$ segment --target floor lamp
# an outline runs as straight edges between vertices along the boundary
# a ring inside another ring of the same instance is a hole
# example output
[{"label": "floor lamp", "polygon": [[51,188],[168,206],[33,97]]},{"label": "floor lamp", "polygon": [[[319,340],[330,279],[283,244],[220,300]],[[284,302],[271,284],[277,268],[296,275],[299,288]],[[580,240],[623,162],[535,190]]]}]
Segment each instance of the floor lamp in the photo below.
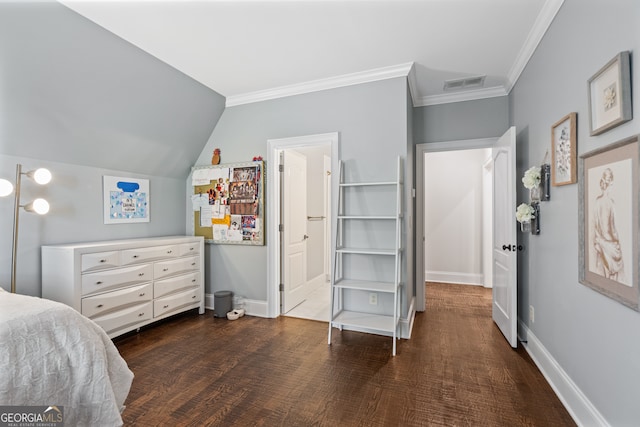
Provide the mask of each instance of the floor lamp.
[{"label": "floor lamp", "polygon": [[[41,215],[46,214],[49,210],[49,204],[45,199],[39,198],[25,205],[20,204],[21,183],[22,175],[26,175],[37,183],[43,185],[49,183],[52,177],[51,173],[47,169],[43,168],[28,172],[22,172],[22,165],[17,163],[16,168],[14,212],[13,235],[12,250],[11,273],[11,292],[16,293],[16,274],[17,254],[18,232],[20,207],[24,208],[28,212],[34,212]],[[7,196],[14,190],[13,186],[8,180],[0,179],[0,196]]]}]

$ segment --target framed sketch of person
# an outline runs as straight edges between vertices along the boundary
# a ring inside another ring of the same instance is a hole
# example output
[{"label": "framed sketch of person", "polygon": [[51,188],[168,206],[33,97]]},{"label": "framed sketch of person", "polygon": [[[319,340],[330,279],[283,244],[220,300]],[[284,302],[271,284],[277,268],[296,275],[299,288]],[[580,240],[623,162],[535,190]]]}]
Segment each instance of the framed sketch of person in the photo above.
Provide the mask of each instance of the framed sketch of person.
[{"label": "framed sketch of person", "polygon": [[552,165],[551,169],[552,175],[552,182],[554,186],[558,186],[572,184],[577,181],[577,147],[576,128],[577,114],[572,112],[561,119],[552,126],[551,134],[552,144]]},{"label": "framed sketch of person", "polygon": [[635,310],[639,310],[638,271],[640,263],[639,240],[639,179],[638,166],[640,153],[637,135],[579,156],[579,222],[580,226],[579,239],[579,282]]}]

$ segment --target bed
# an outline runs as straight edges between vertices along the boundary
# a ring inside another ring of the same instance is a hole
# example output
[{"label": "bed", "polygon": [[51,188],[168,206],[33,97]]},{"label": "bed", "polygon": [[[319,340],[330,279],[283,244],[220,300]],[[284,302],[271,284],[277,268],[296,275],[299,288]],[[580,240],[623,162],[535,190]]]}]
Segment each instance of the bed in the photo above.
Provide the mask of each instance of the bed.
[{"label": "bed", "polygon": [[45,299],[9,293],[0,288],[0,405],[62,406],[65,426],[122,426],[121,412],[133,380],[132,373],[114,345],[103,330],[93,322],[66,305]]}]

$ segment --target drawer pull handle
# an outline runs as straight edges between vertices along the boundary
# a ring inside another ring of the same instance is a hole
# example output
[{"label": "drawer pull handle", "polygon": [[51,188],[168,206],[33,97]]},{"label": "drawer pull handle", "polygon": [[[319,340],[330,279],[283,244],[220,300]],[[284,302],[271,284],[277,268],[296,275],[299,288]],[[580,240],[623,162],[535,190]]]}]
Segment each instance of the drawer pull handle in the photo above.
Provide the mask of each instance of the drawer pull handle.
[{"label": "drawer pull handle", "polygon": [[163,271],[165,272],[169,270],[168,268],[164,268]]},{"label": "drawer pull handle", "polygon": [[196,265],[196,264],[195,262],[190,265],[194,266]]},{"label": "drawer pull handle", "polygon": [[138,316],[140,317],[144,316],[144,312],[141,313],[140,312]]},{"label": "drawer pull handle", "polygon": [[195,283],[196,281],[195,277],[193,280],[192,278],[192,282]]},{"label": "drawer pull handle", "polygon": [[171,254],[172,252],[172,250],[168,250],[167,253],[167,254]]},{"label": "drawer pull handle", "polygon": [[96,285],[100,285],[104,282],[101,281],[98,281],[97,280]]},{"label": "drawer pull handle", "polygon": [[195,250],[195,249],[196,248],[192,247],[188,250],[192,251]]},{"label": "drawer pull handle", "polygon": [[139,295],[140,297],[145,296],[146,293],[142,292],[144,293],[140,293]]},{"label": "drawer pull handle", "polygon": [[168,305],[164,305],[163,308],[167,308],[170,306]]},{"label": "drawer pull handle", "polygon": [[134,259],[140,257],[137,255],[133,255],[132,259],[133,257]]},{"label": "drawer pull handle", "polygon": [[103,306],[103,304],[99,304],[98,306],[97,304],[97,308],[102,308]]},{"label": "drawer pull handle", "polygon": [[144,275],[144,273],[139,273],[139,277],[145,276]]},{"label": "drawer pull handle", "polygon": [[194,295],[193,294],[192,299],[195,299],[196,297],[196,295]]},{"label": "drawer pull handle", "polygon": [[105,259],[102,259],[98,262],[103,263],[104,263],[108,260]]}]

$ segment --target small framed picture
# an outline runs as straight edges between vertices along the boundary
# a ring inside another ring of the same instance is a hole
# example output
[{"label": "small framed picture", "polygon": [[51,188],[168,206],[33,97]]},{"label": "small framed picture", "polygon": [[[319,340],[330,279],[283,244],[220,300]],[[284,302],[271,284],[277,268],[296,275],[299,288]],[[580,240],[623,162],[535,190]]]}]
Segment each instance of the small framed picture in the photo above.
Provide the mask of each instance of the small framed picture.
[{"label": "small framed picture", "polygon": [[580,156],[579,207],[579,282],[635,310],[639,310],[639,288],[638,282],[640,261],[639,208],[639,161],[640,153],[638,136],[634,136]]},{"label": "small framed picture", "polygon": [[577,183],[577,146],[576,129],[577,114],[573,112],[567,115],[554,124],[551,129],[552,159],[552,165],[551,169],[552,175],[552,185],[557,186]]},{"label": "small framed picture", "polygon": [[619,53],[595,74],[588,82],[588,91],[590,119],[590,136],[598,135],[632,119],[631,87],[630,74],[630,55],[628,51]]},{"label": "small framed picture", "polygon": [[149,183],[149,179],[141,179],[107,176],[103,176],[103,198],[104,224],[116,224],[131,223],[150,222],[150,204]]}]

